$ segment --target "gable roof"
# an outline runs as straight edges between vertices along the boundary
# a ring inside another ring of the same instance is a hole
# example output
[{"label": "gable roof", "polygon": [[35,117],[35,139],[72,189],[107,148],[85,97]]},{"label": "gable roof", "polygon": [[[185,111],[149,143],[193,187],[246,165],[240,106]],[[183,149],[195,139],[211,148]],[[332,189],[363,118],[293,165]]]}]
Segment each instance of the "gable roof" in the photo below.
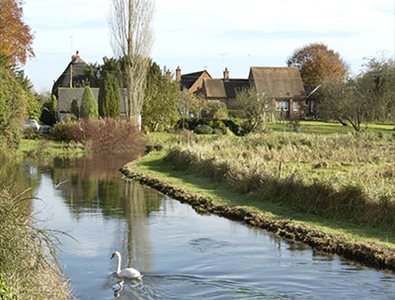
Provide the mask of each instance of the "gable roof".
[{"label": "gable roof", "polygon": [[230,79],[226,80],[222,79],[205,79],[204,84],[205,96],[208,98],[213,98],[217,99],[226,98],[236,98],[236,92],[244,88],[249,88],[249,79]]},{"label": "gable roof", "polygon": [[72,75],[72,87],[82,87],[87,78],[85,71],[88,66],[78,55],[73,55],[72,60],[54,84],[52,90],[52,94],[58,96],[58,88],[63,87],[70,87],[71,77]]},{"label": "gable roof", "polygon": [[299,70],[297,68],[283,67],[251,67],[249,77],[259,92],[263,92],[270,97],[277,98],[301,98],[305,97],[305,92],[302,80],[300,74]]},{"label": "gable roof", "polygon": [[182,87],[189,90],[195,83],[198,79],[204,75],[209,76],[207,77],[211,78],[211,75],[205,70],[202,71],[181,75],[181,79],[180,83]]}]

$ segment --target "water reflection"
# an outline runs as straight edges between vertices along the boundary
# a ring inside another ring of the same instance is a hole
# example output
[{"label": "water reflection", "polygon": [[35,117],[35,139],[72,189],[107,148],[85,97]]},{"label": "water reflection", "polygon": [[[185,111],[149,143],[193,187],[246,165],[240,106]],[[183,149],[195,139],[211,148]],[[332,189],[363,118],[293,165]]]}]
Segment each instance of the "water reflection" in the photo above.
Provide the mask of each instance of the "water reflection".
[{"label": "water reflection", "polygon": [[[318,299],[391,298],[395,291],[395,276],[370,269],[362,269],[335,256],[329,257],[320,255],[300,244],[291,244],[272,234],[221,218],[209,215],[198,215],[190,206],[182,204],[138,183],[121,180],[118,164],[108,173],[95,167],[96,163],[89,161],[60,161],[54,166],[47,166],[39,171],[40,181],[37,195],[45,201],[45,206],[40,209],[43,214],[53,218],[48,218],[48,226],[71,233],[78,241],[63,239],[63,250],[60,254],[62,266],[73,283],[73,291],[81,299]],[[120,283],[114,275],[115,263],[109,259],[114,249],[120,251],[125,260],[123,267],[136,267],[144,276],[142,282],[126,281]],[[54,189],[55,184],[66,180],[58,189]]]},{"label": "water reflection", "polygon": [[150,269],[150,244],[148,238],[147,218],[152,211],[159,211],[162,196],[158,193],[135,182],[126,183],[119,180],[119,168],[125,161],[121,159],[117,158],[112,160],[106,160],[104,165],[99,165],[93,160],[59,161],[55,163],[53,177],[55,181],[63,181],[64,184],[59,185],[58,189],[73,215],[78,220],[82,215],[100,213],[105,218],[118,218],[125,221],[126,226],[122,226],[115,233],[115,238],[113,242],[113,249],[121,252],[122,257],[128,258],[127,267],[141,266],[143,270]]}]

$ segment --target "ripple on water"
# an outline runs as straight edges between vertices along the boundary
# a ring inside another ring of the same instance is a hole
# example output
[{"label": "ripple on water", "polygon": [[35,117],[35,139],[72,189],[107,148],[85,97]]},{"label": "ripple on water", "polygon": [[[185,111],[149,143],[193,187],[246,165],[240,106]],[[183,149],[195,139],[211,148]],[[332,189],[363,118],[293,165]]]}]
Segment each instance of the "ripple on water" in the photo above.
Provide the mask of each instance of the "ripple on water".
[{"label": "ripple on water", "polygon": [[[128,299],[225,299],[294,299],[298,297],[297,293],[292,296],[274,292],[261,287],[247,287],[238,281],[224,278],[216,278],[200,276],[194,276],[179,274],[167,274],[160,275],[150,274],[146,274],[142,281],[126,281],[113,287],[114,293],[118,298],[122,296]],[[164,291],[156,292],[155,287],[165,285],[172,287]]]},{"label": "ripple on water", "polygon": [[202,253],[211,254],[217,254],[229,252],[228,251],[231,245],[230,243],[225,241],[221,241],[209,238],[198,238],[196,239],[192,239],[189,243],[190,246],[194,251]]}]

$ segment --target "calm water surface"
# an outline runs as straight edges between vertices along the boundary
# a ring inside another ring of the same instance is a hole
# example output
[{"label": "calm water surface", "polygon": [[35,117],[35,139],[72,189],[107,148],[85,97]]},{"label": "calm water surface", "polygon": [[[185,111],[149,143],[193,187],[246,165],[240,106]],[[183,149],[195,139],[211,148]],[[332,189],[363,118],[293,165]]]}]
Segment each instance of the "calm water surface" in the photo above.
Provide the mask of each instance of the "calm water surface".
[{"label": "calm water surface", "polygon": [[[42,220],[46,227],[63,231],[71,235],[74,239],[61,235],[60,263],[67,276],[71,279],[73,292],[79,299],[395,299],[395,275],[358,266],[334,256],[321,256],[304,246],[287,242],[270,233],[219,217],[210,215],[199,215],[191,208],[140,184],[123,180],[117,169],[120,165],[113,166],[106,160],[96,162],[82,160],[74,162],[57,161],[53,165],[42,167],[26,164],[26,170],[30,176],[38,179],[37,199],[34,204],[37,217]],[[114,250],[119,250],[124,258],[123,266],[134,266],[144,274],[143,281],[130,281],[119,284],[113,274],[116,264],[109,258]]]}]

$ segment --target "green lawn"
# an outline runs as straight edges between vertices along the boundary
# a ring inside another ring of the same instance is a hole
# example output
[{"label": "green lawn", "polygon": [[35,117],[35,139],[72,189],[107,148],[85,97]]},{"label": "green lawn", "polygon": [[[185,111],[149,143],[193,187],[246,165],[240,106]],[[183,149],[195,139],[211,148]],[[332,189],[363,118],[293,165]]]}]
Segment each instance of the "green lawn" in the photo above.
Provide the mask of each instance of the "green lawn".
[{"label": "green lawn", "polygon": [[24,155],[39,157],[61,157],[65,156],[70,157],[78,157],[87,155],[88,153],[84,145],[76,143],[68,143],[64,142],[41,139],[34,140],[28,139],[22,139],[19,147],[18,152],[20,156],[26,156]]}]

